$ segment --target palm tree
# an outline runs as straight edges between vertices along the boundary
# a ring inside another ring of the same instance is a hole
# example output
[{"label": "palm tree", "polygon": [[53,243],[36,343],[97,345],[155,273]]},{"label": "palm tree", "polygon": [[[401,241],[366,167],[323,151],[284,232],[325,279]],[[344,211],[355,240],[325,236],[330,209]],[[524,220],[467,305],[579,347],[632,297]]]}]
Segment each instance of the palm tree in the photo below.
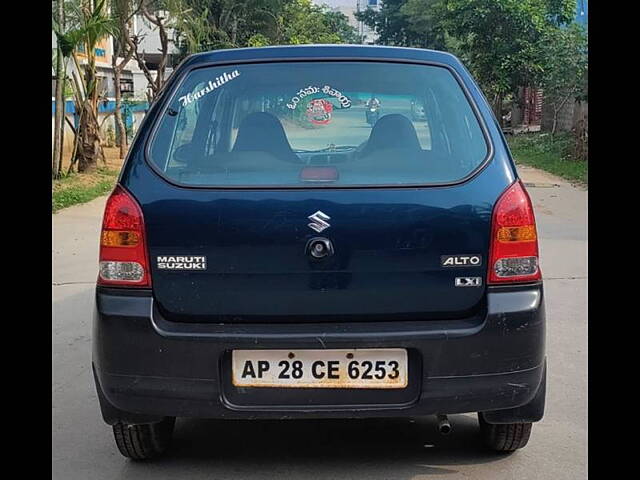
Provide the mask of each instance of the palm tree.
[{"label": "palm tree", "polygon": [[[90,172],[96,169],[98,159],[104,160],[98,112],[99,87],[96,72],[96,48],[101,40],[117,31],[116,23],[108,14],[107,0],[69,0],[66,8],[67,16],[65,20],[68,26],[65,30],[54,24],[54,28],[63,57],[72,59],[76,69],[72,73],[72,84],[76,109],[79,114],[79,126],[75,132],[76,139],[70,169],[77,163],[77,172]],[[81,66],[78,57],[78,49],[82,49],[87,63]]]}]

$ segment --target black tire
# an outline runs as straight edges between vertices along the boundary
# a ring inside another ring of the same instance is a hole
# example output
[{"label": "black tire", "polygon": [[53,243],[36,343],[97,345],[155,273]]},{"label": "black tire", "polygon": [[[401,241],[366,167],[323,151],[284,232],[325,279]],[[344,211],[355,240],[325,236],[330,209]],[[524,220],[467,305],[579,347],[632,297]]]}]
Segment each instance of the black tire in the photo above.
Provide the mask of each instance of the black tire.
[{"label": "black tire", "polygon": [[126,457],[136,460],[144,460],[153,458],[159,456],[166,450],[170,443],[174,428],[175,422],[175,417],[167,417],[159,423],[148,424],[132,425],[124,423],[118,423],[113,426],[113,430],[116,444],[121,454]]},{"label": "black tire", "polygon": [[524,423],[490,424],[484,420],[482,413],[478,414],[481,433],[484,444],[489,448],[498,452],[511,452],[526,446],[529,440],[532,428],[532,422]]}]

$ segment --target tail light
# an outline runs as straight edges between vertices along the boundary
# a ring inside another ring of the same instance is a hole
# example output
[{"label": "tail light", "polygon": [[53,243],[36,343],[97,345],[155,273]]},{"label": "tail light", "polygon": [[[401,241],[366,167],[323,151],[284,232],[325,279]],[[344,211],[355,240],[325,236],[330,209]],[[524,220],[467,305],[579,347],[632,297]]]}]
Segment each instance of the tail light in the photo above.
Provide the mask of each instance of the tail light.
[{"label": "tail light", "polygon": [[534,281],[542,278],[538,262],[538,247],[536,226],[532,203],[522,183],[518,180],[514,183],[501,195],[494,209],[492,223],[492,235],[491,239],[488,283],[496,284]]},{"label": "tail light", "polygon": [[151,285],[145,238],[144,220],[141,208],[131,195],[121,186],[117,185],[107,202],[104,214],[100,242],[99,267],[98,285],[115,285],[124,286],[147,287]]}]

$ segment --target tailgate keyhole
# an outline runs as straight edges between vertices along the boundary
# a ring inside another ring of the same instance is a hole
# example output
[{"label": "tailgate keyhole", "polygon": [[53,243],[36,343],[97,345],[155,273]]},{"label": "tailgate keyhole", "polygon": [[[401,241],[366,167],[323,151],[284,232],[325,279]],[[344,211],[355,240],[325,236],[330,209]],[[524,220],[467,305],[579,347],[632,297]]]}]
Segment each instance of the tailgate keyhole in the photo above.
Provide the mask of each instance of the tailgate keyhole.
[{"label": "tailgate keyhole", "polygon": [[315,259],[322,259],[333,255],[334,251],[332,243],[329,239],[322,237],[316,237],[311,239],[307,242],[306,251],[307,255],[308,255]]}]

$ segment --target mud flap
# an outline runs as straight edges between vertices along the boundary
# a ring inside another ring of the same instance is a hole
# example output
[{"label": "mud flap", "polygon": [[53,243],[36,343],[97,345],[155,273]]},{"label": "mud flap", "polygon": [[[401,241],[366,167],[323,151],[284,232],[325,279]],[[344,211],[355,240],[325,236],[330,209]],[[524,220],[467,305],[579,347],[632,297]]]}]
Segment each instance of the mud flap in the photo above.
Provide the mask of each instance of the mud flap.
[{"label": "mud flap", "polygon": [[542,419],[544,414],[546,391],[546,358],[541,381],[535,396],[530,402],[524,405],[514,408],[502,410],[496,410],[484,412],[479,413],[485,421],[490,424],[498,424],[521,423],[536,422]]},{"label": "mud flap", "polygon": [[156,423],[162,421],[164,417],[160,416],[134,413],[122,411],[111,404],[104,394],[95,371],[95,368],[92,363],[92,368],[96,389],[103,418],[106,423],[110,425],[115,425],[116,423],[137,424],[145,424]]}]

